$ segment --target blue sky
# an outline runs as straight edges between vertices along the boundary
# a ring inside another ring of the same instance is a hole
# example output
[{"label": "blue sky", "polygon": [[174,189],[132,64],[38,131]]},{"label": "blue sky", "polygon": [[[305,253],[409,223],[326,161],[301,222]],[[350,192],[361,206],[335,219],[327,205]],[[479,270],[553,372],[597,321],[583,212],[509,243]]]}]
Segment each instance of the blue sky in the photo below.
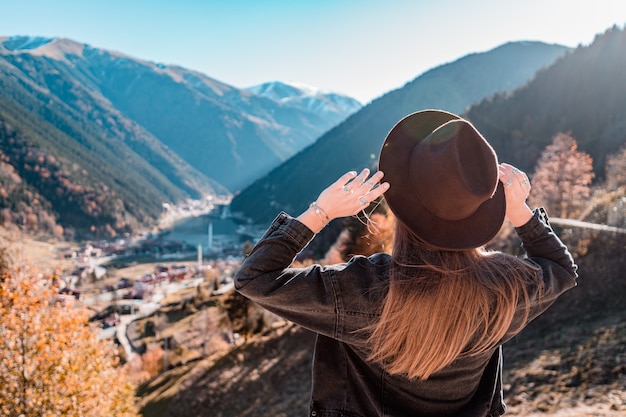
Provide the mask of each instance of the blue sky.
[{"label": "blue sky", "polygon": [[123,0],[0,0],[0,36],[22,35],[69,38],[96,47],[118,51],[137,58],[194,69],[235,87],[246,87],[268,81],[295,81],[350,95],[365,103],[408,82],[427,70],[474,52],[486,51],[509,41],[535,40],[575,47],[591,43],[596,35],[615,25],[623,28],[626,21],[626,0],[530,0],[518,1],[488,0],[310,0],[222,0]]}]

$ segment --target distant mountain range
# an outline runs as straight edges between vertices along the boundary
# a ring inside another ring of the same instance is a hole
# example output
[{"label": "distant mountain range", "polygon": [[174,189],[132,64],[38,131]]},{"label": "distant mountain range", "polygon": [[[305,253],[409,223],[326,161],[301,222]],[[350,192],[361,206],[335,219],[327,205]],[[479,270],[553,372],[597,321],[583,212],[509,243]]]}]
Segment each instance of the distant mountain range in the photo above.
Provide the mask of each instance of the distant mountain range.
[{"label": "distant mountain range", "polygon": [[[234,191],[248,184],[316,139],[327,130],[361,107],[356,100],[335,95],[311,94],[302,89],[290,89],[289,101],[282,97],[278,99],[266,94],[259,95],[227,85],[203,74],[180,67],[138,60],[118,53],[95,48],[66,39],[52,39],[15,37],[3,40],[0,54],[4,60],[50,94],[64,101],[69,85],[64,83],[50,85],[45,78],[34,77],[33,70],[40,74],[55,73],[55,78],[71,80],[74,88],[104,100],[146,129],[189,164],[210,178]],[[280,89],[279,83],[272,83],[274,91]]]},{"label": "distant mountain range", "polygon": [[314,143],[235,196],[231,204],[232,211],[257,223],[267,223],[281,210],[296,214],[305,208],[324,187],[349,170],[359,170],[365,167],[374,168],[382,142],[386,134],[400,118],[412,112],[427,108],[440,108],[459,114],[467,110],[473,104],[499,93],[510,94],[516,89],[528,83],[538,71],[551,65],[569,51],[566,47],[536,42],[512,42],[486,52],[472,54],[426,72],[404,86],[380,97],[325,134]]},{"label": "distant mountain range", "polygon": [[625,143],[626,97],[624,31],[613,27],[587,47],[569,48],[537,42],[511,42],[486,52],[471,54],[432,69],[363,107],[356,100],[296,83],[272,82],[240,90],[189,69],[144,61],[69,40],[26,37],[0,38],[0,222],[79,236],[110,236],[152,223],[162,211],[162,204],[214,196],[233,197],[230,211],[255,223],[267,223],[281,209],[295,214],[304,209],[324,187],[345,171],[375,166],[381,144],[388,130],[404,115],[425,108],[440,108],[467,116],[488,138],[502,158],[530,172],[541,151],[557,131],[569,131],[594,159],[597,177],[601,177],[605,158]]},{"label": "distant mountain range", "polygon": [[[0,37],[0,128],[0,155],[11,174],[3,177],[0,169],[0,208],[6,208],[4,218],[24,219],[25,213],[47,212],[65,228],[87,231],[105,229],[122,231],[153,220],[161,211],[162,202],[176,203],[209,195],[228,195],[249,184],[311,143],[324,132],[361,107],[356,100],[339,95],[294,88],[277,82],[266,85],[264,91],[289,89],[289,94],[280,98],[236,88],[185,68],[144,61],[63,38]],[[44,159],[33,166],[28,160],[33,153]],[[16,187],[14,178],[19,178],[20,185]]]}]

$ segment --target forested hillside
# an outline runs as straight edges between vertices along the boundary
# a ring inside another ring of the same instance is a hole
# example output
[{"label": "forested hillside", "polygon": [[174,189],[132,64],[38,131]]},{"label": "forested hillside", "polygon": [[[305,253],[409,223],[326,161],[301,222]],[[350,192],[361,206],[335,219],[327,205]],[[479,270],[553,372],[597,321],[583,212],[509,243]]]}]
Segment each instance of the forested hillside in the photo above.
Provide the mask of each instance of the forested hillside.
[{"label": "forested hillside", "polygon": [[[162,211],[162,202],[181,201],[188,197],[200,198],[202,194],[219,192],[220,188],[198,173],[183,171],[185,164],[173,155],[164,154],[152,157],[161,159],[160,170],[151,165],[125,144],[123,139],[93,129],[97,124],[88,123],[82,126],[71,120],[72,113],[58,111],[52,106],[45,106],[31,101],[32,108],[26,109],[13,102],[0,97],[0,155],[1,159],[0,184],[0,205],[5,226],[14,223],[25,226],[29,231],[49,233],[70,238],[76,235],[113,236],[118,232],[130,231],[157,218]],[[8,88],[0,79],[2,93],[20,94]],[[151,142],[141,144],[146,150],[143,155],[149,159]],[[133,138],[137,143],[150,136],[144,133]],[[46,113],[47,120],[39,116],[38,111]],[[131,123],[122,118],[121,123]]]},{"label": "forested hillside", "polygon": [[592,155],[596,180],[603,180],[606,157],[616,152],[626,141],[626,31],[615,27],[596,37],[591,46],[579,48],[556,62],[550,67],[539,72],[532,82],[509,95],[498,95],[485,100],[469,109],[466,115],[492,143],[501,160],[510,161],[531,173],[541,152],[551,141],[554,135],[560,132],[568,133],[575,138],[580,149]]}]

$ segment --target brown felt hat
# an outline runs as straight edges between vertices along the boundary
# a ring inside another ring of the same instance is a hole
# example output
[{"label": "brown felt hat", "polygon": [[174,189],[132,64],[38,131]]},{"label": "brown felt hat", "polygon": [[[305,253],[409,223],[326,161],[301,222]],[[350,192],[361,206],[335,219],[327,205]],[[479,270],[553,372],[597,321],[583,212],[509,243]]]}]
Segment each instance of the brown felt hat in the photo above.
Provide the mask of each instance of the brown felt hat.
[{"label": "brown felt hat", "polygon": [[385,198],[390,208],[398,219],[424,241],[444,250],[461,250],[479,247],[487,243],[497,234],[504,220],[506,208],[504,190],[498,178],[498,165],[497,156],[493,149],[472,124],[456,115],[438,110],[425,110],[408,115],[397,123],[388,134],[382,147],[379,160],[379,167],[390,187],[385,193]]}]

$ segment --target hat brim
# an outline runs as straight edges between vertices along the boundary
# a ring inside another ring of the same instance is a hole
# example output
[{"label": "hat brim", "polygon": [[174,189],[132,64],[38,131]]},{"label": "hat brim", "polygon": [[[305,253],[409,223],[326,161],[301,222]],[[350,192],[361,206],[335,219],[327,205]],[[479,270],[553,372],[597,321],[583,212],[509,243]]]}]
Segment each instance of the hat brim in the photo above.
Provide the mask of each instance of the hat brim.
[{"label": "hat brim", "polygon": [[447,220],[434,215],[425,208],[417,193],[411,193],[412,186],[410,182],[409,167],[411,151],[416,144],[420,142],[441,125],[459,117],[450,113],[434,110],[426,110],[409,115],[396,124],[388,134],[381,150],[379,161],[379,169],[384,172],[385,180],[391,186],[384,195],[390,209],[398,219],[423,240],[439,248],[447,250],[463,250],[483,246],[494,238],[500,229],[504,220],[506,209],[504,189],[499,181],[492,197],[484,202],[471,216],[460,220]]}]

